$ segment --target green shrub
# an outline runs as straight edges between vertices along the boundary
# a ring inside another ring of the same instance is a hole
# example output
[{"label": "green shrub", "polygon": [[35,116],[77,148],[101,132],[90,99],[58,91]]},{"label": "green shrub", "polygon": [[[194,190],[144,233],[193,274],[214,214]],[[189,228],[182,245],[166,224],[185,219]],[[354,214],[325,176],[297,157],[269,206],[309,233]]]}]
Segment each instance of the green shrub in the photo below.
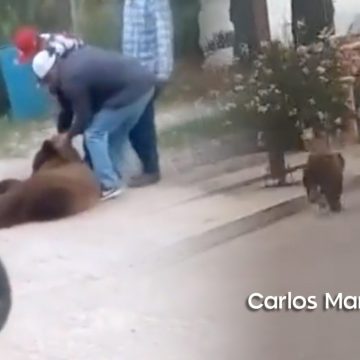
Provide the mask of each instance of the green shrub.
[{"label": "green shrub", "polygon": [[270,43],[263,47],[257,59],[251,72],[237,85],[237,89],[241,91],[240,107],[245,114],[253,119],[254,125],[268,137],[274,145],[285,150],[289,133],[304,130],[310,128],[316,133],[332,133],[338,126],[339,119],[344,113],[346,109],[346,96],[341,79],[341,70],[336,45],[331,41],[324,39],[308,47],[299,47],[297,51],[278,42]]}]

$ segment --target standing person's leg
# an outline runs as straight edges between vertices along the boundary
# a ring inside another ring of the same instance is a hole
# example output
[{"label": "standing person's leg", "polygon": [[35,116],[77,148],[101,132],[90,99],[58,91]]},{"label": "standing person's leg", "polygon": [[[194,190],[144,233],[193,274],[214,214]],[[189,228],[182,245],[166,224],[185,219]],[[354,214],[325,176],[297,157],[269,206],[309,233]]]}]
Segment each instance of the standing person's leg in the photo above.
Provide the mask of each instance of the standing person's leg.
[{"label": "standing person's leg", "polygon": [[[117,173],[122,177],[121,170],[121,164],[125,157],[125,152],[127,149],[126,144],[129,138],[131,133],[135,127],[137,127],[139,123],[143,118],[144,111],[149,107],[149,103],[153,102],[153,90],[148,93],[132,104],[122,109],[119,115],[124,119],[126,119],[123,126],[118,128],[116,132],[112,133],[109,140],[110,152],[111,157]],[[146,139],[143,140],[146,142]]]},{"label": "standing person's leg", "polygon": [[152,99],[147,106],[140,119],[133,129],[131,131],[129,136],[131,143],[139,157],[143,165],[143,170],[145,174],[159,174],[159,163],[157,145],[157,137],[155,123],[155,108],[154,99]]},{"label": "standing person's leg", "polygon": [[155,119],[155,104],[156,96],[149,103],[135,127],[131,130],[129,139],[141,162],[143,167],[143,173],[140,177],[133,178],[130,184],[131,187],[139,187],[157,183],[160,179],[160,170],[156,130]]},{"label": "standing person's leg", "polygon": [[124,157],[121,160],[120,169],[123,176],[127,184],[129,184],[131,179],[138,176],[142,174],[143,170],[143,167],[138,155],[132,145],[128,135],[128,137],[123,148],[123,153]]},{"label": "standing person's leg", "polygon": [[103,196],[115,197],[121,193],[123,185],[117,173],[115,172],[109,151],[109,136],[114,132],[122,125],[122,119],[118,117],[118,112],[112,110],[104,109],[95,116],[91,125],[84,133],[85,146],[90,156],[93,170],[101,186],[103,192]]},{"label": "standing person's leg", "polygon": [[84,158],[84,162],[92,169],[92,166],[90,154],[86,144],[85,138],[83,141]]},{"label": "standing person's leg", "polygon": [[137,101],[130,105],[119,109],[104,109],[96,115],[91,125],[85,132],[85,136],[86,146],[89,152],[93,169],[101,185],[103,192],[103,199],[109,199],[115,197],[121,193],[125,185],[119,168],[119,162],[123,155],[122,150],[127,139],[130,131],[139,119],[145,108],[153,96],[153,89]]}]

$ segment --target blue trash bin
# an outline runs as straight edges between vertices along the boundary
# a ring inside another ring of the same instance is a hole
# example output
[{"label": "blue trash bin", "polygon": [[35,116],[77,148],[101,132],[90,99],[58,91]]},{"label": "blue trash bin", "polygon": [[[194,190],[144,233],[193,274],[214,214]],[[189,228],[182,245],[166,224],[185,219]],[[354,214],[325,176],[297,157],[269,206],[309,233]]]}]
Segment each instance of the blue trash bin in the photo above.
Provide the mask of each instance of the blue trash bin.
[{"label": "blue trash bin", "polygon": [[43,89],[38,86],[35,76],[32,71],[31,64],[19,64],[17,60],[17,50],[13,47],[8,46],[0,48],[0,61],[9,99],[11,111],[11,119],[15,121],[27,121],[31,120],[44,119],[50,115],[50,100],[48,95]]}]

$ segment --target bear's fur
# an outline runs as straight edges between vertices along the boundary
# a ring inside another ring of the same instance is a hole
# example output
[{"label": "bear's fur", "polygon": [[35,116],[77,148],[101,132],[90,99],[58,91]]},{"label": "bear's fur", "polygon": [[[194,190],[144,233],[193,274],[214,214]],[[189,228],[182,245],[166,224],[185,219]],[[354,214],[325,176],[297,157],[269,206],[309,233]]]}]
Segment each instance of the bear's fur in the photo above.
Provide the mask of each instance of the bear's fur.
[{"label": "bear's fur", "polygon": [[321,201],[321,197],[324,197],[331,211],[338,212],[342,210],[341,199],[343,188],[343,174],[345,166],[345,161],[343,157],[340,153],[326,153],[324,154],[310,154],[303,174],[303,182],[310,203],[318,203]]},{"label": "bear's fur", "polygon": [[76,150],[69,145],[59,148],[52,140],[46,140],[35,157],[33,163],[33,172],[31,177],[24,181],[9,179],[0,182],[0,228],[6,228],[29,222],[49,221],[64,218],[84,211],[96,205],[100,198],[100,188],[90,169],[81,159]]},{"label": "bear's fur", "polygon": [[17,185],[21,184],[22,182],[21,180],[13,179],[5,179],[7,180],[0,181],[0,195],[4,194],[12,188],[12,189]]}]

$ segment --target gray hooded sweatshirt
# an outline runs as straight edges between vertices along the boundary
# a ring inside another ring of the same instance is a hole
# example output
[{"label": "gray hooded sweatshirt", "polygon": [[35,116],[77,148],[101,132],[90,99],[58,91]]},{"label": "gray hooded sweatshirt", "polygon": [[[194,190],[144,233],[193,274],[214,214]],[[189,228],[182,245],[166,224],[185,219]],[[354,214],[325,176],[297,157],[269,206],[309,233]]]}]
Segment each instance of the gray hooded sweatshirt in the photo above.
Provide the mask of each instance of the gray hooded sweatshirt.
[{"label": "gray hooded sweatshirt", "polygon": [[83,133],[90,124],[95,114],[104,109],[117,109],[131,104],[139,99],[154,87],[157,79],[135,59],[123,56],[117,52],[107,51],[96,47],[86,46],[76,51],[71,53],[66,58],[58,60],[59,74],[57,83],[52,86],[59,100],[61,110],[58,120],[58,128],[59,132],[68,131],[72,137]]}]

